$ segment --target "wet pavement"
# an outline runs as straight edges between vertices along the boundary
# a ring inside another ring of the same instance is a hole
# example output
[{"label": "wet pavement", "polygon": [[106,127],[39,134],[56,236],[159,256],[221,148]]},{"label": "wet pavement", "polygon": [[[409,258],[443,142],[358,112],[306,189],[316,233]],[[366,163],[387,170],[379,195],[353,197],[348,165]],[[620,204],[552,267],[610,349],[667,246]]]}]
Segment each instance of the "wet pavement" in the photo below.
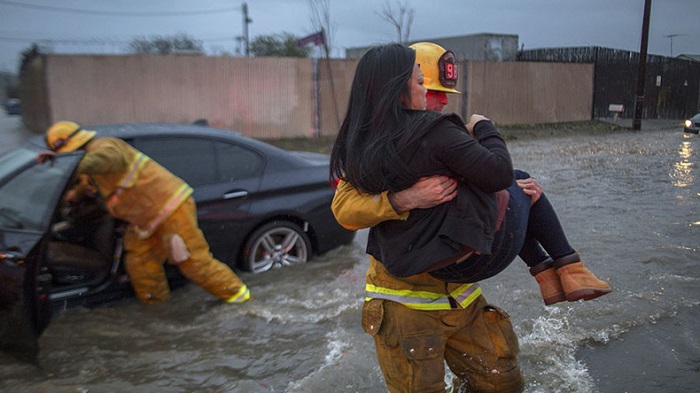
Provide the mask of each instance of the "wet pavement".
[{"label": "wet pavement", "polygon": [[[487,300],[509,311],[521,344],[520,359],[527,383],[526,392],[631,392],[666,393],[695,390],[700,382],[700,269],[700,135],[684,134],[679,122],[643,121],[642,131],[583,132],[552,137],[516,139],[508,142],[516,165],[536,177],[557,210],[567,235],[590,269],[613,286],[614,292],[593,301],[543,306],[536,283],[531,277],[519,259],[501,274],[481,283]],[[386,392],[371,340],[359,327],[367,260],[364,251],[366,231],[359,232],[355,243],[335,250],[306,264],[254,275],[242,273],[255,299],[242,305],[222,305],[194,284],[175,291],[169,303],[148,307],[130,299],[94,309],[72,308],[57,315],[41,338],[40,367],[31,366],[0,354],[0,391],[9,393],[40,392],[165,392],[350,392],[365,393]],[[6,118],[1,118],[2,137],[25,139],[7,128]],[[10,144],[3,138],[0,151]]]}]

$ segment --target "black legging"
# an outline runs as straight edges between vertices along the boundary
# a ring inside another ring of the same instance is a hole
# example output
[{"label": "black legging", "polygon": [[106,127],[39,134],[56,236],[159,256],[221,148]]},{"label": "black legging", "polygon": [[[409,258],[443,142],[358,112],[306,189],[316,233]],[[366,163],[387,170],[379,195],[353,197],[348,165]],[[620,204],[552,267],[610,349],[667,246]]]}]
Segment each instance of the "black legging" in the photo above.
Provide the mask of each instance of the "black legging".
[{"label": "black legging", "polygon": [[508,189],[509,195],[508,208],[503,223],[495,235],[491,255],[475,254],[461,262],[430,272],[435,277],[447,282],[477,282],[494,276],[504,270],[519,255],[529,268],[550,258],[556,259],[576,252],[570,245],[552,205],[543,193],[535,204],[531,205],[531,197],[523,192],[515,180],[532,177],[527,173],[519,170],[514,170],[515,179]]}]

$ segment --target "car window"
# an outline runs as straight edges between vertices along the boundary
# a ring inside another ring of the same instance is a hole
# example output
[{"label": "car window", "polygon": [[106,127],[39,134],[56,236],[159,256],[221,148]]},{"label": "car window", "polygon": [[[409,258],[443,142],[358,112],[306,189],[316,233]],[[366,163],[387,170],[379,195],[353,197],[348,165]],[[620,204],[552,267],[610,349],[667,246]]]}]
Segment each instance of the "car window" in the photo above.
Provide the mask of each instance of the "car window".
[{"label": "car window", "polygon": [[63,187],[68,177],[73,171],[80,156],[76,155],[67,157],[58,157],[51,163],[33,165],[14,176],[0,187],[0,227],[5,228],[32,230],[41,230],[48,225],[48,221],[55,208],[55,203],[58,193],[58,188]]},{"label": "car window", "polygon": [[239,145],[224,143],[216,143],[217,155],[219,159],[220,177],[219,181],[226,182],[259,176],[262,172],[264,165],[263,159],[255,152]]},{"label": "car window", "polygon": [[193,186],[212,183],[217,179],[216,170],[217,166],[214,147],[211,141],[193,138],[158,138],[156,139],[140,139],[135,142],[135,146],[141,151],[169,170],[189,184]]},{"label": "car window", "polygon": [[0,180],[5,179],[9,174],[18,170],[22,167],[35,160],[37,152],[26,148],[21,147],[14,150],[11,150],[1,155],[0,156]]},{"label": "car window", "polygon": [[135,141],[134,145],[140,150],[181,178],[192,186],[196,186],[237,180],[257,176],[262,172],[264,162],[256,152],[241,146],[224,142],[195,138],[173,137],[175,138],[140,139]]}]

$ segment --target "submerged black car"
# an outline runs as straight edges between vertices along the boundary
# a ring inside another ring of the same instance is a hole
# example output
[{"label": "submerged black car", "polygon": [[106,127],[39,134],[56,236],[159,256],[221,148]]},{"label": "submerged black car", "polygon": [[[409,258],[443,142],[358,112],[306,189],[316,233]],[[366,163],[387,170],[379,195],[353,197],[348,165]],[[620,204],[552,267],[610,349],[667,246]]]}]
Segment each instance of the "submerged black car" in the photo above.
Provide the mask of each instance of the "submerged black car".
[{"label": "submerged black car", "polygon": [[[84,128],[97,131],[97,136],[112,136],[124,139],[183,179],[194,188],[199,224],[216,258],[239,270],[258,272],[285,265],[307,262],[315,254],[321,254],[353,240],[355,233],[339,227],[330,209],[335,187],[329,180],[329,156],[305,152],[289,152],[231,131],[193,125],[159,124],[144,123],[89,126]],[[60,154],[43,164],[37,163],[36,156],[47,149],[40,135],[25,145],[0,155],[0,349],[9,350],[24,358],[33,359],[37,353],[36,340],[48,323],[52,310],[77,304],[90,305],[128,296],[132,291],[122,265],[123,258],[122,237],[124,223],[109,217],[100,198],[77,205],[64,204],[62,197],[75,177],[75,171],[83,151]],[[176,283],[183,280],[176,269],[168,268],[169,277]]]}]

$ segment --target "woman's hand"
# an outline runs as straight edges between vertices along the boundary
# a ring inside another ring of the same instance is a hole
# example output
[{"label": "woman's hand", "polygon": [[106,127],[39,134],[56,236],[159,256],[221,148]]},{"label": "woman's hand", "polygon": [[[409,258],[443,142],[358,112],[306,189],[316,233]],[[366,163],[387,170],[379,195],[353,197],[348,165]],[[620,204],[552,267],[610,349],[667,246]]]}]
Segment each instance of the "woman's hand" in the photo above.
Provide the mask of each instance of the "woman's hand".
[{"label": "woman's hand", "polygon": [[535,179],[531,177],[532,178],[520,179],[516,180],[517,184],[523,191],[527,195],[531,196],[531,207],[539,199],[543,192],[542,187]]},{"label": "woman's hand", "polygon": [[467,130],[471,136],[475,138],[474,131],[474,127],[479,121],[486,120],[490,121],[491,120],[482,115],[478,114],[472,114],[469,119],[468,123],[466,125]]}]

